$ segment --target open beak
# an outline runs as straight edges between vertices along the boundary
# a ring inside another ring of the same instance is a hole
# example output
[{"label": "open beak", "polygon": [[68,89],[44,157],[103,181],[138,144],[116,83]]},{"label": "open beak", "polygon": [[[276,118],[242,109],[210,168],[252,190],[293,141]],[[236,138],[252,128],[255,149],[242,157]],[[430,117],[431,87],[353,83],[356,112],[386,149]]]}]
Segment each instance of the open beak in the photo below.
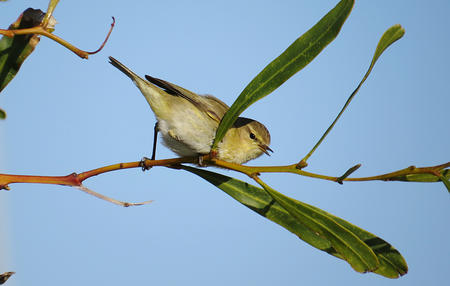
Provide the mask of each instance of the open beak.
[{"label": "open beak", "polygon": [[270,153],[268,151],[272,152],[273,154],[273,150],[268,146],[264,144],[260,144],[259,147],[263,153],[264,152],[266,155],[270,156]]}]

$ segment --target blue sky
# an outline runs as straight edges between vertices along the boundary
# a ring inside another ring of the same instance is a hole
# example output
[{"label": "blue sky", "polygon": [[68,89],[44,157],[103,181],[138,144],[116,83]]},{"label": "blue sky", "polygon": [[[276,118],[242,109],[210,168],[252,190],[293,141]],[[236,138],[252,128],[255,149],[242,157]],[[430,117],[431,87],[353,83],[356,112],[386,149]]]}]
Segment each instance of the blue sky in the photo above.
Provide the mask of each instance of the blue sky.
[{"label": "blue sky", "polygon": [[[86,195],[75,189],[59,186],[15,184],[10,192],[0,192],[0,272],[17,271],[7,285],[328,285],[443,285],[448,278],[450,248],[448,242],[449,196],[442,184],[383,182],[347,183],[343,185],[286,174],[263,175],[263,179],[278,191],[337,215],[387,240],[402,253],[409,265],[409,273],[396,281],[373,275],[356,273],[344,262],[311,247],[284,229],[247,209],[208,183],[188,173],[162,168],[155,168],[145,174],[137,169],[110,173],[85,181],[89,188],[124,201],[156,200],[150,206],[122,208]],[[199,93],[213,94],[230,104],[258,72],[333,7],[337,1],[184,1],[100,1],[61,1],[54,14],[58,22],[55,33],[82,49],[95,50],[102,41],[115,15],[116,26],[104,51],[83,61],[45,37],[24,64],[19,74],[0,95],[0,107],[7,111],[8,119],[0,123],[0,172],[18,174],[65,175],[119,162],[135,161],[151,153],[154,117],[143,97],[131,82],[108,63],[107,56],[114,56],[141,75],[147,74],[167,80]],[[448,107],[450,103],[448,88],[450,5],[448,1],[381,1],[358,1],[338,37],[310,64],[269,96],[252,105],[243,115],[262,121],[271,132],[273,155],[252,161],[250,165],[278,165],[296,162],[307,153],[330,123],[366,71],[379,38],[388,27],[399,22],[406,30],[405,36],[382,55],[369,78],[325,142],[309,160],[308,171],[338,176],[351,166],[361,163],[357,176],[374,175],[407,167],[435,165],[449,161]],[[10,1],[0,3],[1,27],[6,28],[27,7],[46,9],[48,1]],[[172,153],[160,144],[157,158],[174,157]],[[247,179],[229,171],[218,170],[227,175]]]}]

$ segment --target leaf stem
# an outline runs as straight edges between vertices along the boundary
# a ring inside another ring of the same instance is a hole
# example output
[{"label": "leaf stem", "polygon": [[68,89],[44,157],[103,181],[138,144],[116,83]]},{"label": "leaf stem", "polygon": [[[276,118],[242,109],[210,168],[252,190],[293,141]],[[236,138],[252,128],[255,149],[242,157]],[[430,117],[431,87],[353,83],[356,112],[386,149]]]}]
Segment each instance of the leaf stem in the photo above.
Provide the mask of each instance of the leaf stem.
[{"label": "leaf stem", "polygon": [[60,0],[51,0],[49,3],[47,11],[41,24],[41,26],[45,29],[47,29],[47,26],[52,15],[54,10],[56,7],[59,1]]}]

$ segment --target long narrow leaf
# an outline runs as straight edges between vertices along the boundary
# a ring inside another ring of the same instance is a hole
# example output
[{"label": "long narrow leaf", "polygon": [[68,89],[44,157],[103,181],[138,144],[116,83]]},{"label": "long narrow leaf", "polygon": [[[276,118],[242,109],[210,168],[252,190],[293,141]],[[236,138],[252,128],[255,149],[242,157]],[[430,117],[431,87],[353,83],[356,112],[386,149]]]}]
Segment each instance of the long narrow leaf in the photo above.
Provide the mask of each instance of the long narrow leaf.
[{"label": "long narrow leaf", "polygon": [[319,212],[329,216],[335,220],[338,223],[353,233],[357,236],[369,246],[370,246],[379,259],[380,265],[378,269],[373,272],[391,278],[397,278],[407,273],[408,269],[407,263],[400,253],[391,245],[387,242],[371,233],[364,230],[340,218],[326,212],[314,206],[309,206]]},{"label": "long narrow leaf", "polygon": [[[244,182],[227,176],[204,170],[186,166],[182,166],[182,168],[201,177],[225,192],[232,197],[244,205],[261,215],[285,228],[296,235],[301,239],[315,247],[339,258],[345,259],[332,245],[332,241],[326,236],[320,234],[307,225],[312,221],[306,217],[306,223],[303,218],[300,220],[292,214],[276,201],[265,190]],[[310,215],[327,217],[345,229],[353,234],[370,247],[377,257],[380,263],[378,269],[372,270],[378,274],[390,278],[396,278],[406,273],[407,269],[406,263],[400,253],[388,243],[380,238],[348,222],[315,207],[286,197],[286,199],[301,205]]]},{"label": "long narrow leaf", "polygon": [[247,86],[242,92],[224,116],[217,130],[216,136],[212,148],[215,149],[217,145],[223,138],[226,132],[242,112],[252,104],[258,100],[269,94],[313,60],[329,43],[335,39],[345,21],[350,13],[355,0],[342,0],[315,25],[292,44],[278,57],[265,67]]},{"label": "long narrow leaf", "polygon": [[278,224],[295,234],[301,239],[321,250],[325,250],[334,255],[336,253],[329,240],[319,235],[315,232],[309,229],[291,215],[264,190],[247,183],[227,176],[204,170],[186,166],[182,166],[182,168],[203,178],[225,192],[239,202],[261,215]]},{"label": "long narrow leaf", "polygon": [[325,237],[330,241],[333,248],[358,272],[374,272],[379,266],[379,262],[375,254],[370,247],[361,240],[354,234],[339,224],[332,218],[326,214],[316,211],[308,205],[288,197],[278,192],[264,184],[263,187],[272,197],[296,219],[302,222],[309,228],[316,232],[320,235]]},{"label": "long narrow leaf", "polygon": [[308,159],[314,152],[332,129],[341,116],[348,106],[363,84],[370,74],[376,62],[383,52],[392,44],[399,39],[404,35],[405,31],[401,26],[397,24],[391,27],[384,32],[378,43],[370,65],[367,71],[355,90],[351,94],[344,105],[341,110],[332,123],[327,129],[315,145],[310,151],[300,162],[306,163]]},{"label": "long narrow leaf", "polygon": [[[19,70],[26,58],[32,53],[39,41],[38,35],[18,35],[11,38],[3,36],[0,42],[0,92],[5,88],[8,83],[12,80]],[[39,25],[45,14],[40,10],[36,10],[28,7],[20,16],[8,29],[21,29],[34,27]]]}]

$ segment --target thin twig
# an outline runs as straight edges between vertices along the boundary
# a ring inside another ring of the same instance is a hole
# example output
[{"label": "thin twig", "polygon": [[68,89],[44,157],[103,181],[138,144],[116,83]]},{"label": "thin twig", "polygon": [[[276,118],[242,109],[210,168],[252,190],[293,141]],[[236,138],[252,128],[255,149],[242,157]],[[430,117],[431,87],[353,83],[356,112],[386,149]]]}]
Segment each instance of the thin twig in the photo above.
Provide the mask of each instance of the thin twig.
[{"label": "thin twig", "polygon": [[95,54],[101,51],[105,45],[109,38],[111,34],[115,24],[115,19],[116,18],[112,17],[113,23],[112,21],[110,29],[105,39],[101,45],[98,49],[92,52],[85,52],[90,55]]},{"label": "thin twig", "polygon": [[113,22],[105,39],[100,48],[93,52],[89,52],[79,49],[63,39],[51,33],[41,26],[23,29],[7,30],[0,29],[0,33],[8,37],[13,37],[16,35],[34,34],[38,34],[49,38],[62,45],[76,54],[81,58],[88,59],[89,54],[94,54],[99,52],[104,46],[109,38],[115,24],[115,20],[113,16]]},{"label": "thin twig", "polygon": [[83,185],[75,187],[88,194],[96,197],[102,200],[121,206],[126,207],[135,206],[139,206],[151,203],[154,200],[150,200],[142,202],[133,203],[120,201],[110,197],[103,195],[92,190],[91,190]]},{"label": "thin twig", "polygon": [[[296,164],[280,166],[245,166],[215,159],[204,162],[208,162],[212,165],[240,172],[249,176],[256,173],[292,173],[304,176],[309,177],[338,182],[339,177],[318,174],[298,169]],[[389,180],[402,181],[407,181],[402,178],[408,175],[426,174],[430,174],[434,175],[437,170],[438,173],[443,170],[450,167],[450,162],[449,162],[435,166],[418,168],[411,166],[404,169],[380,175],[367,177],[351,178],[346,178],[341,181],[369,181],[380,180],[385,181]],[[428,182],[435,182],[441,180],[435,175],[433,180],[429,180]]]}]

